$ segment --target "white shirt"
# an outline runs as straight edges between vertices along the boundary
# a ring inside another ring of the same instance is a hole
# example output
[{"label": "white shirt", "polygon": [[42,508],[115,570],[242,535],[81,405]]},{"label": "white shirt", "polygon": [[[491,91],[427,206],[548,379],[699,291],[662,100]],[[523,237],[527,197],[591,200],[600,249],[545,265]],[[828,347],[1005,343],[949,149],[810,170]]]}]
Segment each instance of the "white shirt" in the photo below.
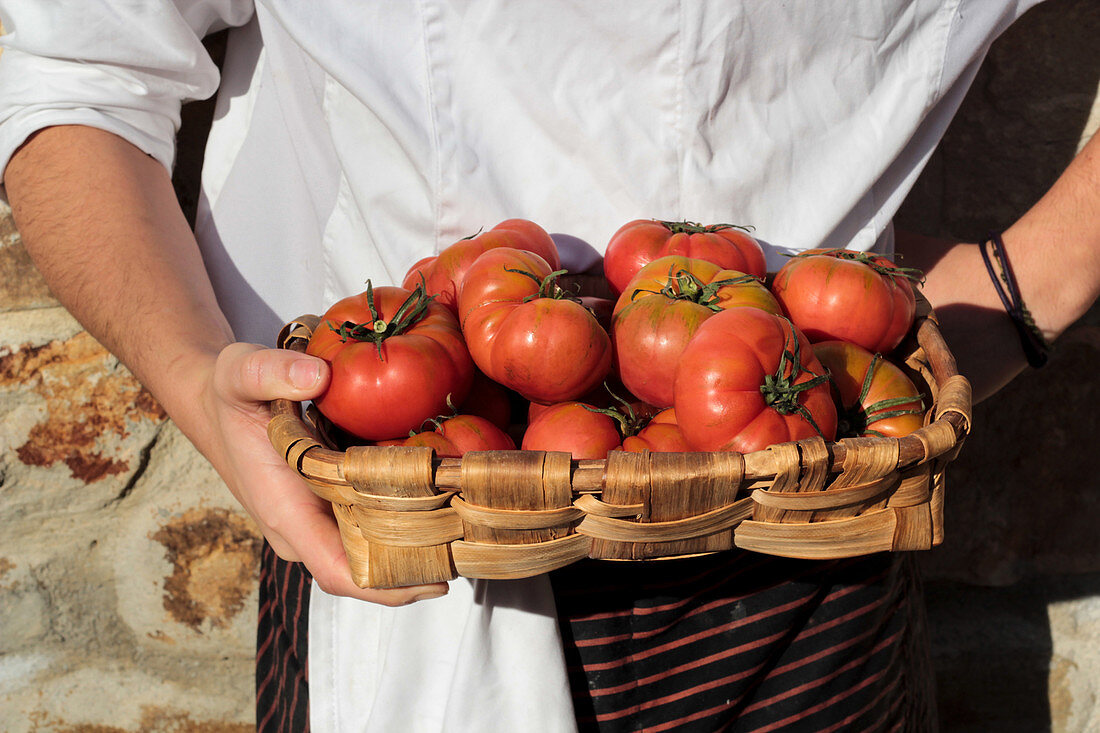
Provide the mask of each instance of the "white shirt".
[{"label": "white shirt", "polygon": [[[240,339],[271,344],[281,323],[363,289],[364,281],[399,282],[411,263],[467,235],[515,216],[589,244],[570,253],[574,268],[592,265],[617,227],[636,217],[753,225],[776,269],[784,253],[824,245],[890,252],[892,218],[942,135],[992,41],[1035,0],[809,0],[536,2],[421,0],[417,2],[342,2],[198,0],[117,3],[109,0],[0,1],[4,52],[0,60],[0,170],[30,132],[50,124],[87,124],[116,132],[171,167],[180,101],[213,94],[220,77],[198,40],[210,30],[237,25],[223,71],[215,121],[208,143],[197,232],[221,304]],[[309,653],[312,721],[316,731],[570,730],[574,728],[548,583],[539,578],[503,583],[456,581],[448,598],[397,610],[312,593]]]}]

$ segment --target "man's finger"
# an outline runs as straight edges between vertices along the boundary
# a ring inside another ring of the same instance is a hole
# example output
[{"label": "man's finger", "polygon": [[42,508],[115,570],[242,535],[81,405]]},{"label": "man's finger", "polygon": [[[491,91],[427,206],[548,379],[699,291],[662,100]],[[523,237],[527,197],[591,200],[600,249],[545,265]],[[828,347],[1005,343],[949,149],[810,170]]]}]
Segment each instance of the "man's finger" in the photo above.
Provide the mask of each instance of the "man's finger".
[{"label": "man's finger", "polygon": [[328,383],[329,373],[328,365],[322,359],[281,349],[267,349],[253,344],[235,343],[225,348],[219,356],[215,374],[215,383],[218,390],[230,401],[264,402],[276,399],[305,400],[314,398],[323,392]]}]

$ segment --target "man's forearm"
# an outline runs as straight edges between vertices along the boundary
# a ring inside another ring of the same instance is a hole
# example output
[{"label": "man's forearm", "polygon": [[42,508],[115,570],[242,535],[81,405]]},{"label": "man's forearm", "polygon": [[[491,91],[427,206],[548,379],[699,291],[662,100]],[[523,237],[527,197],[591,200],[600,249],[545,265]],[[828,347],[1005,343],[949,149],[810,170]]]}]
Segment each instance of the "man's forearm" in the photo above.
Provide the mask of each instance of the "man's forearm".
[{"label": "man's forearm", "polygon": [[232,340],[231,330],[219,310],[193,236],[179,207],[167,171],[156,161],[117,136],[100,130],[77,126],[48,127],[34,136],[13,156],[4,177],[15,220],[26,247],[59,301],[98,339],[115,354],[145,383],[185,431],[195,402],[193,370],[211,367],[220,349]]},{"label": "man's forearm", "polygon": [[[1019,285],[1022,299],[1046,338],[1051,342],[1086,312],[1100,294],[1100,135],[1095,135],[1049,191],[1028,212],[1002,234],[1006,252]],[[927,277],[922,290],[939,315],[944,333],[959,359],[960,370],[974,382],[976,400],[991,395],[1026,366],[1020,341],[990,279],[976,245],[936,239],[898,231],[897,246],[905,265],[922,269]]]},{"label": "man's forearm", "polygon": [[1084,314],[1100,294],[1100,134],[1095,134],[1045,195],[1003,235],[1009,258],[1020,282],[1021,294],[1044,334],[1052,340]]}]

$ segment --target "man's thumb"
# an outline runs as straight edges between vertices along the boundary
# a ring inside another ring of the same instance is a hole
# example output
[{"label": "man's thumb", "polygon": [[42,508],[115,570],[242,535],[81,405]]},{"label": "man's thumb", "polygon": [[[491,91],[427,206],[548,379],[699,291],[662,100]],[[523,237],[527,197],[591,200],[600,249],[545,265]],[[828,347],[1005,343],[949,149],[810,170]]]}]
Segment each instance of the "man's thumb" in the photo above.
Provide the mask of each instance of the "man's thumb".
[{"label": "man's thumb", "polygon": [[319,358],[277,349],[268,349],[250,344],[234,344],[224,349],[218,360],[218,380],[227,396],[244,401],[260,402],[281,399],[303,400],[317,397],[327,385],[329,373],[327,364]]}]

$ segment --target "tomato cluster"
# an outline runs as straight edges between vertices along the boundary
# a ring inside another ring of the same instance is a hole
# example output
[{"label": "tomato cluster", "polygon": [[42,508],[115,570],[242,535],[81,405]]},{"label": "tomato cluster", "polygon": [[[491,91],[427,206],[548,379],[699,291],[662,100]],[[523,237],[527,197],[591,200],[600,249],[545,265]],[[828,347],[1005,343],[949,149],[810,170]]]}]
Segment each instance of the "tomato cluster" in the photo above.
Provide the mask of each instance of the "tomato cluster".
[{"label": "tomato cluster", "polygon": [[756,451],[772,444],[820,435],[827,440],[856,435],[904,435],[923,424],[923,405],[919,391],[889,356],[913,325],[916,274],[878,256],[845,250],[812,250],[791,258],[769,282],[761,246],[743,227],[643,220],[627,223],[610,239],[604,261],[606,288],[616,300],[585,297],[566,286],[554,240],[536,223],[515,218],[455,244],[411,267],[401,287],[377,287],[338,302],[325,313],[306,350],[332,364],[332,383],[315,404],[330,422],[355,440],[379,444],[429,446],[442,456],[456,456],[470,450],[567,450],[576,458],[602,458],[610,451]]}]

